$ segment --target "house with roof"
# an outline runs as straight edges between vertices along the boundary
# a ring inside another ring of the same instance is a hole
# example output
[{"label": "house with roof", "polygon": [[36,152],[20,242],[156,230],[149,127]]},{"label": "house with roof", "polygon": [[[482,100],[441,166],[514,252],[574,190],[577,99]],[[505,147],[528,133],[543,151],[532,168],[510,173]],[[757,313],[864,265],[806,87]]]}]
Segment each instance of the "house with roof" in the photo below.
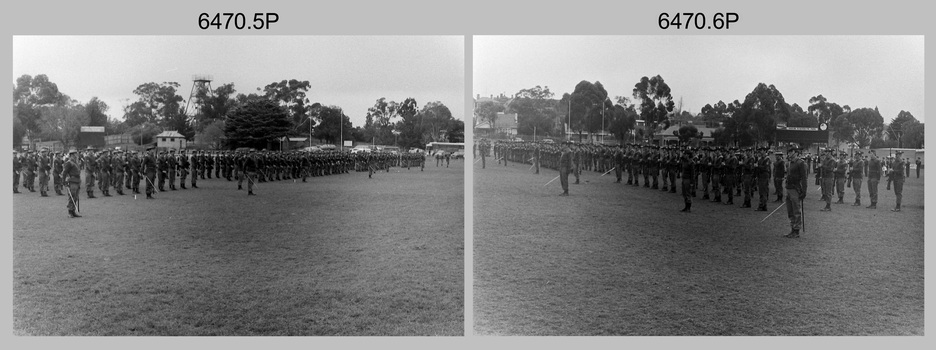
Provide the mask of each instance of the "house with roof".
[{"label": "house with roof", "polygon": [[181,150],[187,148],[188,142],[185,137],[176,131],[163,131],[163,132],[155,136],[156,146],[160,149],[172,149]]}]

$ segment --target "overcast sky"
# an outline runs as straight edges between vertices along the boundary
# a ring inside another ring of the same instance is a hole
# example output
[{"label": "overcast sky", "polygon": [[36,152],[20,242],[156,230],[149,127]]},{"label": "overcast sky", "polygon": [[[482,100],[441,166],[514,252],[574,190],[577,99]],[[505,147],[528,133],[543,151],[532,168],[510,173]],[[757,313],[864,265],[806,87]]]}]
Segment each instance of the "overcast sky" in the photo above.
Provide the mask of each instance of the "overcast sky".
[{"label": "overcast sky", "polygon": [[775,85],[789,104],[797,103],[807,110],[810,98],[821,94],[829,101],[854,108],[877,107],[887,123],[902,110],[910,112],[920,121],[924,122],[924,36],[474,36],[473,41],[473,95],[515,94],[519,90],[536,86],[546,86],[559,98],[565,93],[570,93],[581,80],[600,81],[611,96],[632,96],[632,90],[641,77],[660,75],[671,88],[675,103],[683,100],[683,109],[695,114],[705,105],[744,99],[761,82]]},{"label": "overcast sky", "polygon": [[455,118],[464,120],[464,36],[107,36],[15,36],[13,40],[13,79],[27,74],[34,76],[45,73],[60,91],[83,103],[95,96],[108,104],[110,117],[122,120],[123,106],[138,99],[132,92],[139,85],[149,82],[176,82],[180,83],[179,94],[188,101],[192,86],[192,74],[213,75],[212,88],[232,82],[238,93],[251,93],[271,83],[290,79],[307,80],[312,84],[307,94],[310,101],[341,107],[355,126],[363,126],[367,110],[381,97],[400,102],[409,97],[415,98],[420,108],[428,102],[439,101],[448,106]]}]

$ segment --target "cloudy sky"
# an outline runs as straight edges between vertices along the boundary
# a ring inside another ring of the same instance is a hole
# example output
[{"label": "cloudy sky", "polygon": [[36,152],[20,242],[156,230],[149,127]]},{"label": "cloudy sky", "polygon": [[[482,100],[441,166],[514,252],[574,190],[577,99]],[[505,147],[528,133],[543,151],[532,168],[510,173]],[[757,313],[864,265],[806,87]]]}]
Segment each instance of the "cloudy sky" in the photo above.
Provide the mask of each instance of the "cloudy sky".
[{"label": "cloudy sky", "polygon": [[312,84],[306,96],[312,101],[341,107],[355,126],[363,126],[367,110],[380,96],[397,102],[413,96],[421,107],[428,102],[439,101],[448,106],[455,118],[464,120],[464,36],[125,36],[14,36],[13,41],[13,79],[25,75],[46,74],[58,87],[60,91],[83,103],[96,96],[110,106],[109,116],[121,120],[123,107],[138,98],[132,92],[137,86],[149,82],[180,82],[179,95],[188,100],[192,85],[192,74],[213,75],[213,88],[232,82],[238,93],[251,93],[268,84],[288,79],[307,80]]},{"label": "cloudy sky", "polygon": [[644,76],[661,75],[672,90],[674,101],[683,100],[683,109],[695,114],[705,105],[744,99],[760,82],[775,85],[789,104],[797,103],[806,110],[810,98],[821,94],[828,100],[853,109],[877,106],[887,123],[902,110],[911,112],[917,119],[924,121],[924,51],[923,36],[475,36],[473,40],[473,95],[513,94],[522,89],[545,85],[558,97],[571,92],[581,80],[600,81],[611,96],[631,96],[634,85]]}]

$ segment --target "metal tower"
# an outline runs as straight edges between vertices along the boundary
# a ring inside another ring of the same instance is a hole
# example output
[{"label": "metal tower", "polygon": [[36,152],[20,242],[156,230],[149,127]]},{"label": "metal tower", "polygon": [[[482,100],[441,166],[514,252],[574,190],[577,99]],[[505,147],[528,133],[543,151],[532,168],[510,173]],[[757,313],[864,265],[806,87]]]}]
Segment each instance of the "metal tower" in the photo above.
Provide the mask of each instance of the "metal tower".
[{"label": "metal tower", "polygon": [[[193,100],[197,98],[197,92],[207,88],[207,93],[210,97],[213,93],[211,86],[211,82],[213,79],[212,75],[196,74],[192,76],[193,83],[189,99],[186,101],[185,114],[189,116],[189,106]],[[192,108],[196,109],[200,109],[204,101],[198,101],[198,103]]]}]

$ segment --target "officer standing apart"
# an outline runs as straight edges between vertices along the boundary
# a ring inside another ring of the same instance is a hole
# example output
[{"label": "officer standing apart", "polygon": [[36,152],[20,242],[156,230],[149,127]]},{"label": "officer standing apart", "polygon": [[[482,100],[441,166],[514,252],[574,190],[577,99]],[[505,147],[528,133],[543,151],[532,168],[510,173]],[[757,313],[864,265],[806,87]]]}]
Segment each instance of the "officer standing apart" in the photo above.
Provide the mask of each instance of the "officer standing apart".
[{"label": "officer standing apart", "polygon": [[695,178],[695,164],[692,160],[692,151],[686,149],[679,164],[679,169],[681,173],[681,181],[682,195],[684,199],[685,207],[681,212],[691,212],[692,197],[691,194],[693,181]]},{"label": "officer standing apart", "polygon": [[63,170],[61,175],[68,187],[67,190],[69,195],[67,207],[69,216],[72,218],[82,217],[76,213],[79,198],[78,195],[80,188],[81,178],[80,180],[81,173],[78,164],[77,150],[71,148],[68,153],[68,159],[63,166]]},{"label": "officer standing apart", "polygon": [[789,170],[786,181],[787,196],[786,201],[787,209],[791,224],[791,232],[783,237],[792,238],[798,238],[802,225],[802,204],[807,192],[807,175],[806,164],[800,156],[801,150],[795,145],[789,150]]}]

